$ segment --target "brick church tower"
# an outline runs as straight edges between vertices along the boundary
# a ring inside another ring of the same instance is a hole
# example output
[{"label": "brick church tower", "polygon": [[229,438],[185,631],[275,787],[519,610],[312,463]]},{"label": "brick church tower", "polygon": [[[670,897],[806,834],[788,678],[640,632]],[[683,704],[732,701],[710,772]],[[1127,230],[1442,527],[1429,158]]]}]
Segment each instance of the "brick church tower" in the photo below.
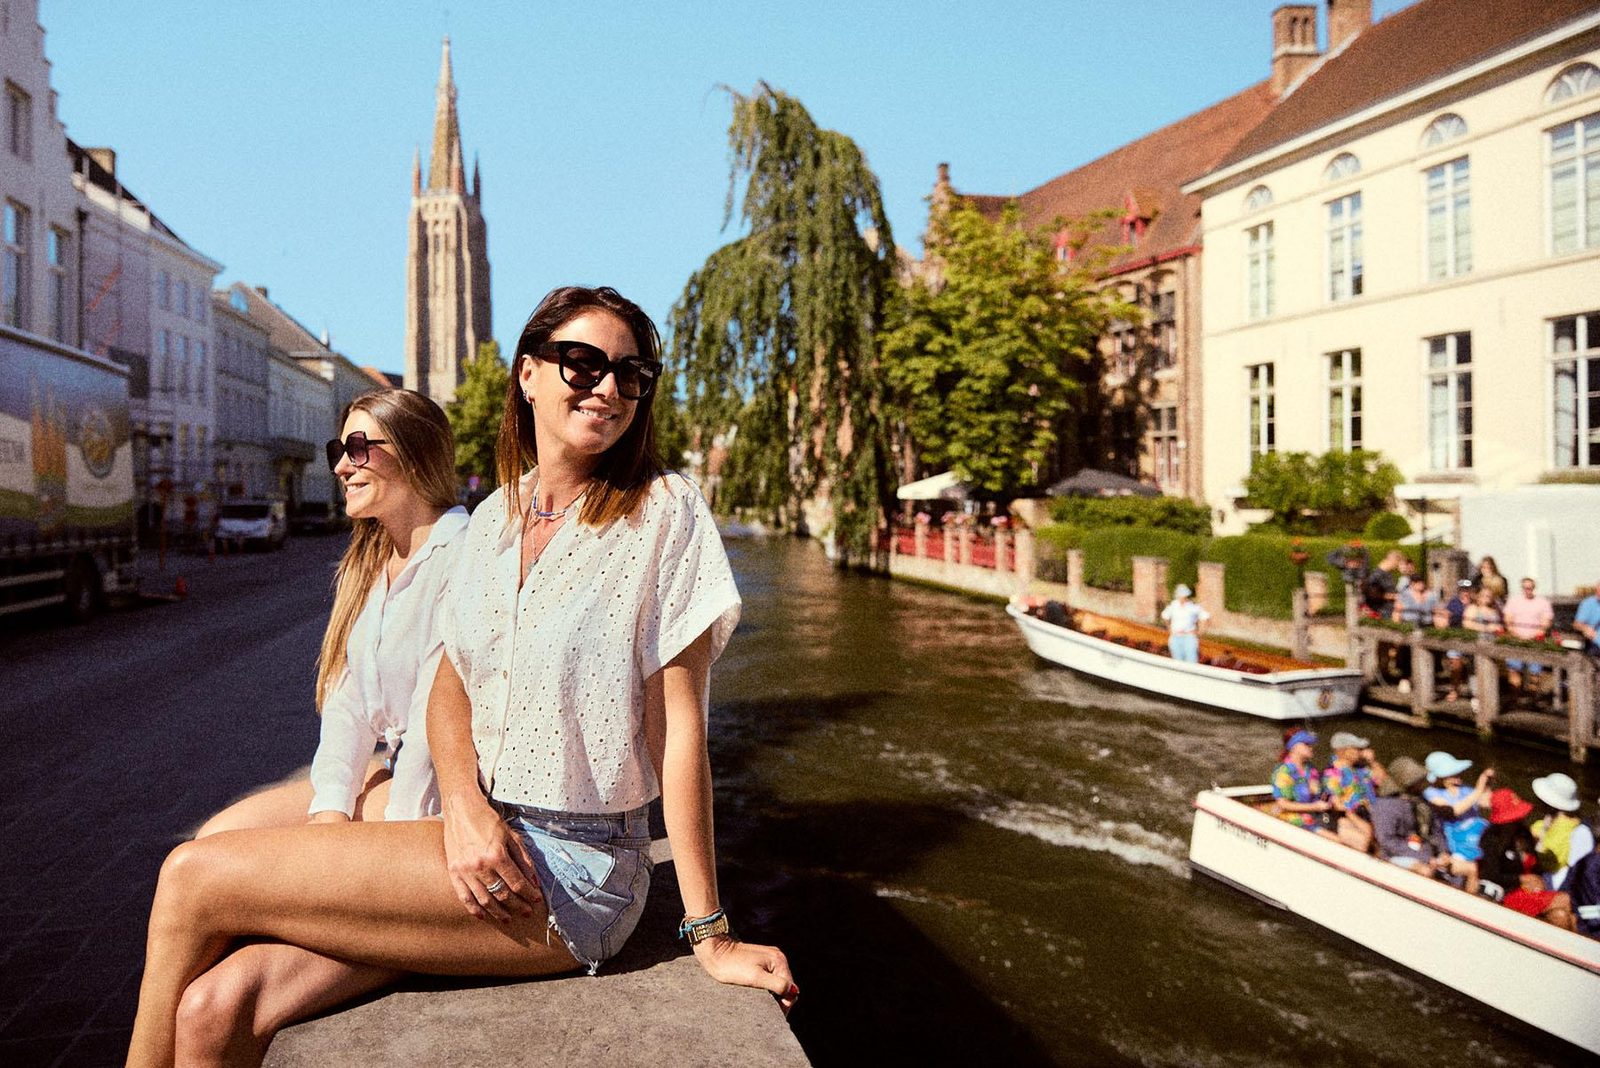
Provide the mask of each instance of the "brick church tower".
[{"label": "brick church tower", "polygon": [[481,180],[475,159],[470,192],[466,183],[448,36],[444,38],[437,91],[435,122],[427,181],[424,187],[420,152],[414,160],[407,263],[407,308],[404,380],[406,387],[421,392],[441,404],[453,399],[467,359],[476,354],[479,343],[491,340],[490,278],[485,224],[481,211]]}]

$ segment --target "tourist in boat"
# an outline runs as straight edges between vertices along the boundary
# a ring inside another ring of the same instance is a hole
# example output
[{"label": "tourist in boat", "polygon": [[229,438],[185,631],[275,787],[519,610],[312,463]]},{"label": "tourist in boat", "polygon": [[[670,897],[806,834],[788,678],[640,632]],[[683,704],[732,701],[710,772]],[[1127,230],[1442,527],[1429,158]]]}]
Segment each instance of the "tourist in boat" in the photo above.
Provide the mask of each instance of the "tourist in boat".
[{"label": "tourist in boat", "polygon": [[1316,734],[1301,728],[1288,728],[1285,733],[1283,750],[1271,777],[1272,791],[1277,815],[1287,822],[1337,842],[1338,836],[1324,825],[1324,816],[1333,810],[1333,804],[1323,796],[1319,773],[1312,763],[1315,754]]},{"label": "tourist in boat", "polygon": [[362,964],[407,971],[524,977],[595,971],[619,950],[642,914],[651,872],[647,807],[659,795],[685,914],[677,932],[712,979],[768,990],[788,1009],[799,994],[782,951],[736,939],[718,896],[706,730],[710,668],[734,630],[741,604],[712,516],[696,487],[658,464],[650,402],[660,369],[657,331],[642,308],[608,288],[563,287],[544,298],[515,348],[497,454],[500,488],[478,508],[459,544],[439,622],[444,651],[426,710],[443,819],[243,831],[183,844],[164,863],[153,904],[129,1068],[172,1065],[175,1014],[184,988],[237,938],[272,938]]},{"label": "tourist in boat", "polygon": [[1548,889],[1539,873],[1534,840],[1525,822],[1534,807],[1508,787],[1492,790],[1490,797],[1489,826],[1481,838],[1482,858],[1479,865],[1482,881],[1496,885],[1504,891],[1502,902],[1508,908],[1567,930],[1576,930],[1576,919],[1568,893]]},{"label": "tourist in boat", "polygon": [[1494,558],[1486,554],[1480,561],[1477,570],[1476,584],[1478,588],[1488,590],[1498,602],[1504,602],[1508,594],[1508,582],[1500,571]]},{"label": "tourist in boat", "polygon": [[1200,633],[1211,616],[1204,608],[1191,600],[1193,592],[1187,584],[1179,584],[1174,591],[1174,599],[1161,610],[1161,618],[1169,623],[1168,647],[1173,660],[1192,663],[1198,661]]},{"label": "tourist in boat", "polygon": [[1333,829],[1340,842],[1361,852],[1367,852],[1372,846],[1371,802],[1377,797],[1371,774],[1360,753],[1371,745],[1367,739],[1346,731],[1339,731],[1334,734],[1330,742],[1334,757],[1321,776],[1322,796],[1332,804]]},{"label": "tourist in boat", "polygon": [[1495,773],[1493,768],[1485,768],[1479,775],[1474,786],[1469,788],[1464,783],[1460,775],[1472,766],[1472,762],[1443,751],[1435,751],[1427,755],[1424,763],[1430,785],[1424,790],[1424,798],[1439,810],[1446,840],[1452,856],[1475,862],[1481,858],[1480,840],[1489,823],[1479,809],[1488,805],[1489,792]]},{"label": "tourist in boat", "polygon": [[1577,930],[1588,937],[1600,939],[1600,852],[1593,852],[1574,863],[1564,887],[1570,898],[1576,920]]},{"label": "tourist in boat", "polygon": [[1431,877],[1450,869],[1451,861],[1440,823],[1434,816],[1432,809],[1421,797],[1421,789],[1426,783],[1426,770],[1412,758],[1401,756],[1389,764],[1385,779],[1377,785],[1377,795],[1371,806],[1374,841],[1377,855],[1396,865]]},{"label": "tourist in boat", "polygon": [[1533,793],[1549,810],[1531,828],[1542,873],[1550,889],[1562,889],[1571,867],[1594,849],[1595,841],[1593,831],[1577,814],[1581,806],[1575,781],[1568,775],[1559,772],[1532,780]]}]

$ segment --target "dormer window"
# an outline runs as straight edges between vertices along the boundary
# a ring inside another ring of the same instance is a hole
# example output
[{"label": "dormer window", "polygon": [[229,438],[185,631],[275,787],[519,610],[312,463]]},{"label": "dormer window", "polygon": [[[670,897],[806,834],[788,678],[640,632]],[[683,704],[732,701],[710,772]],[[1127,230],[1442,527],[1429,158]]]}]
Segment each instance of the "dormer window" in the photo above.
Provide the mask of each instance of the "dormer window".
[{"label": "dormer window", "polygon": [[1145,234],[1156,213],[1156,197],[1151,191],[1135,190],[1129,192],[1125,197],[1121,219],[1122,244],[1137,244]]},{"label": "dormer window", "polygon": [[1466,135],[1468,131],[1466,122],[1458,115],[1448,113],[1438,117],[1427,127],[1422,136],[1421,145],[1422,149],[1429,149]]},{"label": "dormer window", "polygon": [[1564,70],[1552,81],[1545,94],[1545,103],[1551,105],[1600,91],[1600,70],[1593,63],[1581,62],[1572,65]]},{"label": "dormer window", "polygon": [[1257,211],[1272,205],[1274,198],[1269,188],[1264,185],[1256,185],[1247,195],[1244,207],[1247,213]]},{"label": "dormer window", "polygon": [[1361,165],[1358,158],[1353,154],[1346,152],[1338,155],[1329,163],[1323,174],[1323,181],[1332,182],[1360,173]]}]

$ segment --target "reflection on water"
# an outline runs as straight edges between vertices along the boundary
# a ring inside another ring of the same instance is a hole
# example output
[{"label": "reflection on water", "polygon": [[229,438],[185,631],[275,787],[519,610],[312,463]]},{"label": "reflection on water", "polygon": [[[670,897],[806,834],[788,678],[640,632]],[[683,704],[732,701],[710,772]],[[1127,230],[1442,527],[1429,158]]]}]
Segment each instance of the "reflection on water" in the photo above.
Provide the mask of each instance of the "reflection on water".
[{"label": "reflection on water", "polygon": [[[815,1063],[1289,1065],[1343,1058],[1374,1064],[1426,1058],[1458,1065],[1563,1064],[1572,1051],[1306,923],[1190,873],[1185,862],[1193,794],[1214,783],[1263,782],[1277,753],[1278,728],[1264,721],[1188,708],[1101,687],[1034,658],[998,605],[877,578],[838,574],[809,543],[777,539],[729,542],[745,605],[744,621],[714,675],[712,747],[726,898],[750,936],[774,939],[789,952],[804,994],[791,1022]],[[1563,755],[1362,719],[1350,723],[1375,741],[1381,757],[1444,748],[1500,768],[1501,780],[1527,795],[1530,778],[1567,764]],[[1585,797],[1595,796],[1593,773],[1578,776]]]}]

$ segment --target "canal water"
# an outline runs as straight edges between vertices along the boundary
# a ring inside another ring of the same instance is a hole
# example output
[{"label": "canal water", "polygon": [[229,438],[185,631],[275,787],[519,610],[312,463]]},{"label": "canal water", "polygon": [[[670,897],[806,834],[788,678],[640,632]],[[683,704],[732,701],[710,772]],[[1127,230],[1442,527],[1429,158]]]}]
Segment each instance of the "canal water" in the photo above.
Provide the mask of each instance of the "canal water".
[{"label": "canal water", "polygon": [[[1104,687],[1034,658],[999,605],[890,580],[836,572],[812,543],[771,537],[727,543],[745,602],[743,621],[713,675],[712,740],[724,898],[748,937],[777,942],[790,954],[803,995],[790,1023],[817,1066],[904,1063],[1262,1066],[1316,1064],[1570,1065],[1569,1048],[1308,923],[1188,871],[1186,853],[1194,793],[1210,785],[1264,782],[1278,754],[1279,728],[1264,721],[1184,707]],[[1529,780],[1554,769],[1575,772],[1586,800],[1595,798],[1600,777],[1569,767],[1564,754],[1358,717],[1321,728],[1351,727],[1373,739],[1381,759],[1442,748],[1497,767],[1501,782],[1530,797]]]}]

